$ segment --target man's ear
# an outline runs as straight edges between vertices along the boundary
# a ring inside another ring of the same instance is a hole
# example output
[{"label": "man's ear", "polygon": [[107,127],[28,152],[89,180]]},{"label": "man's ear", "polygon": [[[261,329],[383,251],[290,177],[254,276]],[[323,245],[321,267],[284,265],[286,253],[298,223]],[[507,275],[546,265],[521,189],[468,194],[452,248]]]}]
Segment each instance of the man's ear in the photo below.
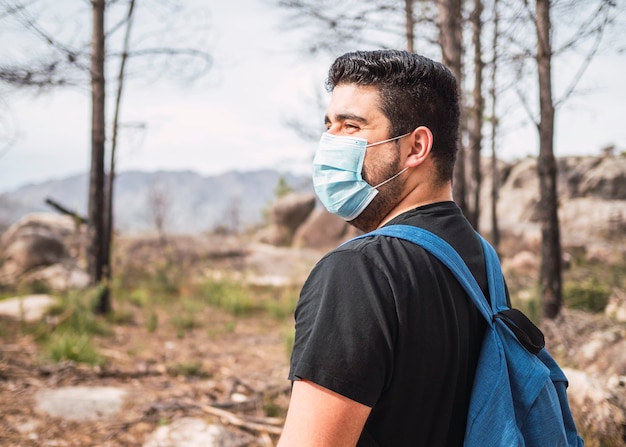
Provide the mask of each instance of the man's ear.
[{"label": "man's ear", "polygon": [[434,140],[432,132],[428,127],[420,126],[413,131],[409,137],[409,140],[411,144],[405,166],[410,167],[414,167],[423,163],[428,157],[433,146]]}]

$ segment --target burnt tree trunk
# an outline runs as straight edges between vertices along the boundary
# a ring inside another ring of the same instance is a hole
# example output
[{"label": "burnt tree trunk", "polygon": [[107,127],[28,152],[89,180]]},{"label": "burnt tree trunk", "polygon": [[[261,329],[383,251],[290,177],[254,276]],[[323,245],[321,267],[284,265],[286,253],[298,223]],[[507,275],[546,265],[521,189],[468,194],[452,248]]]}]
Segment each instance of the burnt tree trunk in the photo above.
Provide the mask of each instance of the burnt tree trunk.
[{"label": "burnt tree trunk", "polygon": [[413,0],[405,0],[405,31],[407,43],[407,51],[414,52],[414,29],[413,6]]},{"label": "burnt tree trunk", "polygon": [[537,57],[540,109],[538,174],[540,189],[540,217],[542,238],[541,247],[540,288],[542,311],[542,316],[551,319],[555,318],[559,314],[562,304],[562,270],[560,236],[558,213],[557,180],[557,167],[553,149],[554,125],[555,110],[552,95],[551,72],[552,47],[550,37],[551,28],[550,13],[550,0],[537,0],[536,5],[537,49]]},{"label": "burnt tree trunk", "polygon": [[482,0],[475,0],[474,9],[471,14],[472,34],[472,41],[474,49],[474,72],[473,105],[471,112],[472,117],[469,135],[469,145],[471,164],[471,178],[473,186],[473,204],[469,217],[470,222],[475,230],[479,230],[478,226],[480,211],[480,194],[482,182],[481,161],[482,135],[482,131],[484,108],[484,101],[482,91],[484,64],[482,60],[482,48],[481,44],[482,26],[482,21],[481,17],[483,10]]},{"label": "burnt tree trunk", "polygon": [[[457,79],[459,91],[461,93],[462,79],[462,35],[461,31],[462,19],[462,15],[461,0],[437,0],[439,36],[439,41],[442,51],[442,62],[450,69]],[[461,209],[465,216],[469,216],[466,199],[467,193],[466,181],[465,152],[463,147],[462,140],[459,135],[458,146],[458,150],[455,167],[453,183],[453,196],[455,201]],[[465,113],[463,104],[461,104],[461,126],[463,127],[466,120],[464,119]],[[462,94],[459,99],[462,101]]]},{"label": "burnt tree trunk", "polygon": [[[92,0],[92,19],[91,68],[92,114],[91,143],[91,163],[89,183],[89,197],[88,208],[89,228],[88,271],[92,285],[100,285],[103,281],[105,268],[108,264],[108,252],[105,248],[105,224],[104,220],[105,174],[104,170],[105,148],[105,78],[104,74],[105,48],[104,18],[105,12],[105,0]],[[99,313],[109,312],[111,308],[108,290],[106,283],[104,288],[100,291],[95,311]]]},{"label": "burnt tree trunk", "polygon": [[496,146],[498,123],[496,108],[497,100],[496,88],[498,61],[498,48],[499,16],[496,2],[494,5],[493,20],[492,59],[490,92],[491,102],[491,173],[492,177],[491,194],[491,229],[492,243],[497,250],[499,249],[500,239],[497,211],[497,205],[499,197],[498,191],[500,186],[500,182]]}]

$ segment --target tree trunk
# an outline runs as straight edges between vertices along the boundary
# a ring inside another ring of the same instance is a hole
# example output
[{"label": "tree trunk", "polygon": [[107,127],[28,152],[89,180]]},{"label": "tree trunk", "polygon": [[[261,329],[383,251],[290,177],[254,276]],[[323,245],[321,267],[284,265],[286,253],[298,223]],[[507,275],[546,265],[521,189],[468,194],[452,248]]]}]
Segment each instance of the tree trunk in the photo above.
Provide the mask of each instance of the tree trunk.
[{"label": "tree trunk", "polygon": [[110,258],[113,237],[114,219],[113,207],[114,203],[114,190],[116,174],[116,158],[119,124],[119,118],[124,82],[125,69],[130,45],[130,33],[132,29],[135,0],[130,0],[128,10],[126,28],[120,65],[118,76],[118,81],[112,129],[110,161],[110,166],[108,180],[108,185],[105,203],[106,203],[105,233],[104,248],[107,254],[106,257],[107,262],[106,269],[107,278],[111,278],[112,272]]},{"label": "tree trunk", "polygon": [[500,234],[498,225],[497,206],[499,196],[498,192],[500,185],[500,180],[497,159],[496,143],[498,126],[497,111],[496,105],[497,101],[496,87],[498,62],[498,42],[499,38],[498,34],[499,16],[496,2],[494,5],[493,16],[492,64],[490,93],[491,101],[491,173],[492,177],[491,196],[491,231],[492,243],[495,249],[498,250],[500,241]]},{"label": "tree trunk", "polygon": [[538,172],[540,188],[540,217],[542,237],[541,250],[540,291],[543,316],[550,319],[554,318],[559,314],[562,303],[562,270],[558,206],[556,182],[557,178],[557,168],[553,150],[554,120],[554,106],[552,97],[551,68],[552,49],[550,35],[551,31],[550,10],[550,0],[536,0],[536,19],[538,48],[537,57],[540,107]]},{"label": "tree trunk", "polygon": [[484,65],[482,59],[482,48],[481,44],[482,26],[482,21],[481,17],[483,10],[482,0],[475,0],[474,9],[471,15],[472,32],[472,41],[474,49],[474,77],[472,119],[471,120],[471,128],[469,134],[469,144],[471,160],[471,176],[474,189],[473,206],[470,215],[470,222],[476,231],[479,230],[478,226],[480,211],[480,194],[482,182],[481,161],[482,131],[484,108],[484,101],[482,91]]},{"label": "tree trunk", "polygon": [[413,6],[413,0],[405,0],[405,16],[406,22],[405,26],[406,30],[407,51],[414,52],[414,29]]},{"label": "tree trunk", "polygon": [[[462,38],[461,27],[462,17],[461,0],[437,0],[438,13],[439,41],[442,51],[442,62],[450,69],[457,79],[459,94],[462,90]],[[458,145],[458,149],[453,182],[453,193],[454,199],[465,215],[469,216],[466,200],[466,195],[465,152],[463,147],[462,140],[459,135]],[[464,107],[462,103],[462,95],[460,94],[461,126],[464,126],[465,120],[464,118],[465,114]]]},{"label": "tree trunk", "polygon": [[[104,268],[108,263],[106,259],[104,221],[104,181],[105,177],[104,168],[105,144],[105,81],[104,72],[105,50],[104,18],[105,10],[105,0],[92,0],[92,7],[93,23],[91,49],[91,78],[92,100],[91,160],[88,209],[90,244],[88,252],[88,270],[92,285],[101,285],[104,275]],[[99,296],[96,306],[96,312],[101,313],[109,312],[111,307],[108,292],[108,287],[106,283]]]}]

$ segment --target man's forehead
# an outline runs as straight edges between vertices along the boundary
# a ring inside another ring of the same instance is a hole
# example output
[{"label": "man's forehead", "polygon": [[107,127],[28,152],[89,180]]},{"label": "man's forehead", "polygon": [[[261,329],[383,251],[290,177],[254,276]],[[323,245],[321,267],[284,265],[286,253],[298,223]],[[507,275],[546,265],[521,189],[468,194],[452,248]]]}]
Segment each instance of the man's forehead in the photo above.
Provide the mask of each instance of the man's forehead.
[{"label": "man's forehead", "polygon": [[340,84],[333,90],[327,110],[326,118],[333,120],[341,120],[350,119],[362,122],[367,122],[375,119],[379,119],[382,114],[380,107],[380,95],[377,88],[369,86],[360,86],[353,84]]}]

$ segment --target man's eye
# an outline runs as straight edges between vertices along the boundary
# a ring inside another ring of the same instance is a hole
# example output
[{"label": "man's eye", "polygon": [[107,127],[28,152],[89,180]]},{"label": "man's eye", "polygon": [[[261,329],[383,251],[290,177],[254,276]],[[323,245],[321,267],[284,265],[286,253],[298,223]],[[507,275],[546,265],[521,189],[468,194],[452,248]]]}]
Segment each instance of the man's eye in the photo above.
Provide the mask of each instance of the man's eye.
[{"label": "man's eye", "polygon": [[358,130],[359,128],[359,126],[355,124],[351,123],[347,123],[346,122],[345,127],[349,129]]}]

